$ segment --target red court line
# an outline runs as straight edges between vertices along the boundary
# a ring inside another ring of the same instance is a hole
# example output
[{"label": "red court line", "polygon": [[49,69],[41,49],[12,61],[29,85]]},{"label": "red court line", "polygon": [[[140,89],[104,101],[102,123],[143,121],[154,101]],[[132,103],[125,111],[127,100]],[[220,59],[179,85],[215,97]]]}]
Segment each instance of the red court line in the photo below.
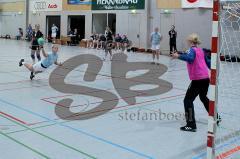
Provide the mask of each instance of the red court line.
[{"label": "red court line", "polygon": [[[103,101],[106,102],[115,101],[121,99],[125,99],[129,98],[136,97],[140,96],[141,94],[140,95],[132,96],[125,97],[121,98],[114,99]],[[58,104],[54,102],[47,100],[44,99],[42,100],[48,103],[62,107],[66,107],[66,106]],[[79,105],[71,106],[72,108],[75,107],[79,107],[84,106],[87,104],[83,104]],[[91,104],[95,104],[102,103],[102,101],[100,102],[89,103],[89,106]]]},{"label": "red court line", "polygon": [[[123,77],[114,77],[107,75],[99,74],[100,76],[104,76],[108,78],[120,78],[120,79]],[[124,78],[126,80],[138,82],[143,82],[141,81],[133,80]],[[50,101],[48,101],[44,99],[42,99],[43,101],[48,102],[52,104],[57,104]],[[130,106],[131,105],[127,105],[128,106],[119,107],[114,108],[117,109]],[[16,89],[31,88],[33,87],[24,87],[22,88],[14,88]],[[144,101],[146,102],[141,102],[144,103],[151,102],[153,101]],[[34,86],[37,87],[43,87],[48,85],[43,85],[45,86]],[[26,122],[23,122],[27,125],[32,125],[30,124],[26,124]],[[24,82],[28,80],[23,80],[25,81],[21,81]],[[12,90],[10,89],[4,89],[7,90]],[[48,80],[46,79],[41,79],[44,80]],[[129,97],[124,97],[127,98],[131,98]],[[137,104],[141,104],[142,103],[137,103]],[[78,72],[82,72],[84,71],[80,71]],[[182,90],[184,89],[180,89],[178,90]],[[170,98],[172,97],[168,97],[166,98]],[[90,104],[94,104],[96,103],[92,103]],[[179,88],[174,88],[177,89]],[[72,95],[67,95],[70,96]],[[160,98],[163,99],[165,98]],[[155,101],[157,100],[152,100]],[[39,80],[41,80],[40,78]],[[52,98],[51,96],[50,98]],[[122,99],[124,99],[123,97]],[[79,106],[81,106],[80,104]],[[94,113],[96,113],[95,111]]]},{"label": "red court line", "polygon": [[[46,121],[41,122],[31,123],[29,124],[23,121],[12,116],[11,117],[11,118],[21,123],[29,126],[39,124],[44,122]],[[136,103],[135,105],[146,103],[147,103],[155,101],[162,99],[166,99],[175,97],[184,95],[185,94],[181,94],[179,95],[166,97],[155,100],[146,101],[141,103]],[[58,98],[58,97],[50,97],[48,98],[44,98],[40,100],[42,100],[49,103],[56,105],[58,103],[56,103],[49,101],[43,99],[47,99]],[[135,106],[133,105],[125,105],[127,106],[123,106],[114,108],[114,109],[125,108],[123,107]],[[58,96],[61,97],[72,96],[74,95],[65,95],[63,96]],[[85,106],[83,105],[78,105],[76,106],[73,107],[81,106]],[[98,112],[104,111],[106,110],[101,110]],[[41,86],[35,86],[38,87],[43,87]],[[127,98],[132,98],[130,97],[124,97]],[[92,104],[97,104],[95,103],[89,103]],[[96,112],[91,112],[94,113],[98,113]],[[121,98],[119,99],[123,99],[125,98]],[[10,115],[7,116],[10,117]],[[111,90],[113,89],[108,89]],[[183,89],[178,89],[181,90]],[[58,119],[53,119],[56,120]],[[176,87],[175,89],[177,89]],[[138,96],[140,96],[139,94]],[[99,103],[98,101],[97,103]]]},{"label": "red court line", "polygon": [[[42,98],[41,100],[48,103],[52,104],[56,106],[56,105],[62,107],[66,107],[66,106],[58,104],[55,102],[53,102],[47,99],[52,99],[61,98],[75,96],[77,95],[63,95],[61,96],[52,97],[46,98]],[[143,92],[142,94],[140,92],[140,94],[135,96],[131,96],[115,99],[104,101],[107,102],[114,101],[120,99],[126,99],[134,97],[138,97],[144,94]],[[79,104],[81,105],[77,105],[71,106],[71,108],[76,107],[86,106],[88,104]],[[92,103],[89,103],[89,105],[93,104],[102,103],[100,102],[96,102]],[[172,98],[172,97],[171,95],[170,97],[159,98],[162,99]],[[185,94],[181,94],[179,95],[183,95]],[[110,88],[109,90],[111,90]],[[176,96],[178,96],[177,94]]]},{"label": "red court line", "polygon": [[[160,100],[161,99],[165,99],[177,97],[182,95],[175,95],[177,96],[172,96],[158,99],[146,101],[137,103],[134,105],[128,105],[117,107],[116,107],[113,109],[111,110],[114,110],[122,108],[126,108],[132,106],[136,106],[140,104],[148,103]],[[48,121],[42,121],[40,122],[39,122],[28,124],[28,126],[36,125],[39,124],[47,122],[50,122]],[[95,113],[108,110],[109,109],[104,109],[102,110],[93,112],[91,113]],[[69,116],[65,118],[65,119],[76,116],[79,116],[79,114],[77,114],[73,116]],[[61,118],[57,118],[52,120],[56,120],[55,121],[60,119]],[[92,114],[90,113],[86,113],[83,115]]]},{"label": "red court line", "polygon": [[[121,99],[125,99],[134,97],[138,97],[145,94],[146,93],[143,93],[139,91],[133,91],[140,94],[134,95],[136,96],[131,96],[120,98],[103,101],[106,102],[115,101]],[[46,100],[46,98],[42,99],[40,99],[48,103],[62,107],[66,107],[66,106],[58,104],[49,100]],[[89,92],[88,93],[100,92],[102,91],[113,90],[115,89],[109,89],[105,90],[100,90]],[[72,107],[77,107],[84,106],[87,104],[83,104],[79,105],[71,106]],[[89,103],[89,105],[92,104],[102,103],[102,100],[101,102],[97,102]],[[68,96],[72,96],[70,95],[65,95]],[[51,99],[54,98],[53,96]],[[116,88],[119,89],[121,88]],[[65,97],[64,95],[63,97]]]},{"label": "red court line", "polygon": [[[51,122],[49,121],[41,121],[37,122],[28,124],[28,126],[32,126],[44,123]],[[56,121],[60,119],[59,118],[55,119],[52,120]]]},{"label": "red court line", "polygon": [[0,115],[1,114],[16,121],[22,124],[27,125],[29,125],[27,123],[22,120],[12,116],[13,115],[10,115],[0,111]]},{"label": "red court line", "polygon": [[[60,98],[74,96],[74,94],[68,94],[68,95],[54,96],[49,97],[41,98],[41,100],[51,99]],[[180,90],[185,92],[187,90],[185,89],[175,87],[173,87],[173,89]],[[102,90],[98,90],[101,91],[107,91],[114,90],[116,89],[108,88],[110,89]],[[137,90],[136,92],[138,92]],[[140,91],[139,92],[140,94]]]},{"label": "red court line", "polygon": [[[31,124],[29,124],[26,122],[13,116],[0,111],[0,115],[1,114],[14,120],[20,123],[28,126],[35,125],[35,123],[33,124],[29,123]],[[51,103],[51,101],[48,101],[43,99],[43,101],[53,104],[57,104],[55,103]],[[58,96],[60,97],[71,96],[73,95],[66,95],[64,96]],[[43,123],[41,122],[36,122],[39,123]],[[52,96],[51,98],[53,98]],[[55,98],[57,98],[56,96]],[[98,103],[97,101],[96,103]],[[92,102],[91,104],[93,104]],[[54,120],[56,120],[55,118]]]},{"label": "red court line", "polygon": [[[164,99],[168,99],[177,97],[185,95],[186,94],[181,94],[177,95],[165,97],[158,99],[150,100],[142,102],[137,103],[133,105],[129,105],[128,103],[128,105],[116,107],[113,109],[111,110],[116,110],[117,109],[130,107],[135,106],[141,104],[149,103],[152,102]],[[39,124],[47,122],[50,122],[48,121],[42,121],[40,122],[39,122],[28,124],[28,126],[36,125]],[[97,113],[103,111],[109,110],[111,109],[103,109],[101,110],[89,113],[85,113],[84,115],[90,114],[93,113]],[[72,117],[79,116],[79,114],[77,113],[73,116],[69,116],[64,119],[66,119]],[[57,119],[52,119],[54,120],[58,120],[61,118],[55,118]]]},{"label": "red court line", "polygon": [[225,152],[216,157],[215,159],[223,159],[227,158],[233,154],[239,151],[240,151],[240,146],[238,146]]}]

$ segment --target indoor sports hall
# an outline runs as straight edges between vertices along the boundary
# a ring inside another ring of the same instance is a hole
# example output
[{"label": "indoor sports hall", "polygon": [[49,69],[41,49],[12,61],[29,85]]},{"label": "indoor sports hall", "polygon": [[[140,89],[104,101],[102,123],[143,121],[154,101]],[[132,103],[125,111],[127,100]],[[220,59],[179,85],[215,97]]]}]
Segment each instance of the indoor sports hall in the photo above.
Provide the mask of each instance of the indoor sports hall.
[{"label": "indoor sports hall", "polygon": [[[240,81],[240,1],[203,0],[203,1],[178,0],[174,3],[164,0],[129,1],[128,3],[112,2],[105,0],[80,1],[56,0],[43,0],[50,8],[37,8],[40,0],[12,1],[0,1],[0,152],[0,159],[240,159]],[[178,19],[182,14],[183,23]],[[16,18],[17,25],[11,22]],[[105,36],[105,40],[101,40],[101,36]],[[132,22],[137,25],[129,26]],[[194,24],[194,15],[197,19]],[[126,25],[121,27],[123,21]],[[30,23],[32,30],[30,35],[30,27]],[[21,11],[17,10],[22,7]]]}]

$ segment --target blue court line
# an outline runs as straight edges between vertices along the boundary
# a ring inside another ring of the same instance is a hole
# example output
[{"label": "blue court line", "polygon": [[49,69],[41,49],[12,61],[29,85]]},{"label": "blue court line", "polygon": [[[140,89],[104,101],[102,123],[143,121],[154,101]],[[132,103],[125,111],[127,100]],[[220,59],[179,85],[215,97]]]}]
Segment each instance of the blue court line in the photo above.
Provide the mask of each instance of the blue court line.
[{"label": "blue court line", "polygon": [[[238,141],[240,141],[240,137],[236,137],[238,138],[235,138],[232,140],[226,143],[215,148],[215,150],[218,150],[228,146]],[[201,159],[207,155],[207,152],[203,152],[198,155],[194,157],[191,158],[193,159]],[[240,118],[240,116],[236,116],[235,114],[231,114],[222,112],[220,113],[223,114],[231,116],[231,117],[228,118],[233,118],[233,115],[236,119],[236,117],[239,118]],[[195,106],[196,110],[200,110],[200,108],[196,107]],[[170,103],[173,103],[180,104],[175,102],[170,101]]]},{"label": "blue court line", "polygon": [[[236,137],[238,138],[235,138],[232,140],[228,142],[227,142],[224,144],[217,147],[216,148],[215,150],[218,150],[228,146],[237,142],[240,141],[240,137]],[[198,155],[192,158],[193,159],[201,159],[207,155],[207,153],[205,152],[203,152]],[[235,115],[226,113],[220,113],[222,114],[234,116],[237,117]],[[229,118],[234,118],[232,117],[231,117]]]},{"label": "blue court line", "polygon": [[[228,146],[237,142],[240,141],[240,137],[236,137],[238,138],[235,138],[232,140],[228,142],[227,142],[224,144],[217,147],[216,148],[215,150],[218,150]],[[198,155],[192,158],[193,159],[201,159],[207,155],[207,153],[205,152],[203,152]],[[221,114],[229,115],[237,117],[236,116],[236,115],[225,113],[221,112]],[[234,117],[229,117],[232,118]]]},{"label": "blue court line", "polygon": [[89,137],[91,137],[104,143],[106,143],[119,148],[135,154],[145,158],[148,159],[153,159],[155,158],[148,155],[142,153],[131,149],[120,145],[107,140],[91,134],[84,131],[80,129],[74,128],[70,126],[66,125],[62,123],[57,122],[42,115],[31,111],[14,104],[11,103],[4,100],[0,99],[0,102],[4,103],[21,110],[33,115],[34,115],[49,121],[49,122],[53,122],[57,124],[66,128],[68,128],[76,132],[78,132],[85,135]]},{"label": "blue court line", "polygon": [[[218,146],[215,150],[218,150],[228,146],[237,142],[238,141],[240,141],[240,137],[236,138],[234,138],[234,139],[222,145]],[[207,153],[205,152],[202,153],[192,158],[193,159],[201,159],[207,155]]]}]

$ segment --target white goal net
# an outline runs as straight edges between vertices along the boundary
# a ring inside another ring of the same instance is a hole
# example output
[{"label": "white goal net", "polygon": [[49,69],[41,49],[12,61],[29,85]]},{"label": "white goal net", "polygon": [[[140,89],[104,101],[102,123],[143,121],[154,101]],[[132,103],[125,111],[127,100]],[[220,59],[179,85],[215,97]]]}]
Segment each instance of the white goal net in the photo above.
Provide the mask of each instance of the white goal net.
[{"label": "white goal net", "polygon": [[219,61],[219,75],[217,84],[218,88],[217,103],[217,108],[220,115],[221,115],[222,121],[220,125],[217,130],[215,141],[215,155],[217,159],[222,159],[226,158],[231,159],[240,159],[240,1],[233,1],[221,2],[220,8],[219,21],[220,26],[219,43],[219,55],[220,53]]}]

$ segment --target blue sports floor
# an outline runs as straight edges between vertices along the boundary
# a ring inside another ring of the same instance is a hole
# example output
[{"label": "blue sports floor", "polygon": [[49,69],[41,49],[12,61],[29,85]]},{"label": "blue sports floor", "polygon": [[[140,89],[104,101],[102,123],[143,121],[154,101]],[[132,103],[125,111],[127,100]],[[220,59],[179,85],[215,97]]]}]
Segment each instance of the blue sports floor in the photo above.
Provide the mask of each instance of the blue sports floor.
[{"label": "blue sports floor", "polygon": [[[146,96],[136,95],[136,104],[128,104],[124,98],[131,98],[131,96],[121,96],[114,87],[113,78],[118,78],[112,76],[112,65],[108,58],[103,65],[95,80],[91,81],[84,80],[84,75],[87,67],[86,63],[76,68],[68,74],[64,82],[70,84],[77,86],[85,86],[109,92],[115,95],[119,99],[109,99],[118,101],[117,105],[111,110],[99,116],[84,120],[71,120],[59,118],[55,111],[56,103],[65,98],[69,98],[73,100],[70,110],[75,113],[84,112],[97,106],[103,100],[98,98],[81,94],[62,93],[56,90],[49,85],[49,76],[57,66],[53,66],[45,72],[37,75],[33,81],[29,80],[30,73],[23,67],[18,67],[18,61],[22,58],[31,63],[29,44],[23,41],[5,40],[0,39],[0,159],[192,159],[201,159],[206,158],[207,120],[208,116],[198,97],[195,102],[195,109],[198,129],[196,133],[184,132],[179,131],[179,127],[185,124],[184,120],[184,115],[183,98],[190,82],[187,73],[185,63],[177,60],[172,60],[166,56],[161,56],[160,63],[166,66],[167,70],[160,78],[164,81],[169,82],[171,86],[170,90],[160,95]],[[217,129],[217,155],[225,156],[225,158],[240,159],[240,123],[240,64],[222,63],[221,66],[219,96],[219,112],[223,120],[221,124]],[[70,46],[61,46],[59,52],[59,61],[63,62],[76,56],[86,54],[91,55],[95,55],[101,58],[105,55],[102,50],[88,49]],[[129,62],[151,62],[151,54],[127,53]],[[143,90],[154,88],[156,86],[147,84],[143,85],[138,85],[130,88],[140,93]],[[142,70],[128,72],[126,82],[128,78],[132,78],[147,72]],[[51,45],[46,43],[45,50],[50,51]],[[163,66],[156,66],[156,69]]]}]

